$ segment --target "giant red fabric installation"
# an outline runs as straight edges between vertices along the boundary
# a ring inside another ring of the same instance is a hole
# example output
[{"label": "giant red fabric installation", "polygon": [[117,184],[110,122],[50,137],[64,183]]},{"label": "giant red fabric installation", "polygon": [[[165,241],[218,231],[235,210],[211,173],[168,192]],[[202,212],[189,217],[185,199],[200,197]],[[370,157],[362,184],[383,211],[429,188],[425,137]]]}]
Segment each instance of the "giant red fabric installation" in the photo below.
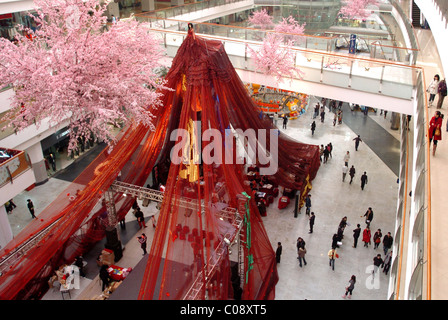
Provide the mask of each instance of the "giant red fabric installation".
[{"label": "giant red fabric installation", "polygon": [[[103,237],[107,219],[103,196],[119,173],[125,182],[142,186],[156,165],[159,181],[166,186],[158,222],[139,294],[139,299],[235,299],[232,284],[235,277],[231,270],[231,264],[238,259],[226,240],[236,240],[239,232],[243,251],[240,258],[245,271],[240,276],[243,299],[273,299],[278,278],[274,253],[244,172],[244,164],[238,164],[235,145],[228,142],[237,140],[233,135],[229,140],[215,138],[233,134],[229,129],[254,130],[258,133],[264,130],[275,130],[270,120],[258,110],[231,64],[221,42],[199,38],[191,30],[179,50],[166,77],[167,86],[175,90],[163,92],[163,108],[150,111],[158,117],[155,132],[141,126],[125,130],[113,150],[105,149],[78,178],[21,233],[0,252],[3,257],[44,229],[49,231],[24,256],[20,257],[0,279],[0,299],[28,299],[41,297],[45,291],[47,281],[56,267],[87,251]],[[302,198],[309,190],[320,164],[318,146],[303,144],[277,132],[278,138],[278,170],[271,178],[274,183],[299,191]],[[126,215],[132,204],[130,199],[116,193],[117,222]],[[271,136],[267,134],[264,149],[271,151]],[[182,162],[173,162],[173,156],[178,155]],[[267,167],[257,158],[258,165]]]}]

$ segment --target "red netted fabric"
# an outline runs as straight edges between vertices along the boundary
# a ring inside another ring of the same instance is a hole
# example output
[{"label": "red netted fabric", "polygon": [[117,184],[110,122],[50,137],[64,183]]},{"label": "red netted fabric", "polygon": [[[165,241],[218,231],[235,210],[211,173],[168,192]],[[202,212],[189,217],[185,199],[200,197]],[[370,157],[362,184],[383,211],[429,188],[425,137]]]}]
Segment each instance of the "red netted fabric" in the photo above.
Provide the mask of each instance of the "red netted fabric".
[{"label": "red netted fabric", "polygon": [[[228,58],[221,42],[202,39],[190,31],[180,48],[166,77],[167,85],[177,90],[164,93],[164,105],[172,105],[173,128],[180,128],[190,143],[184,149],[175,148],[175,144],[186,138],[179,133],[171,134],[170,146],[161,156],[160,162],[168,165],[161,169],[167,177],[165,195],[139,295],[139,299],[221,299],[236,298],[229,284],[231,274],[229,261],[238,249],[238,243],[229,249],[223,238],[234,240],[240,231],[241,247],[245,274],[241,276],[242,299],[273,299],[275,295],[275,285],[278,279],[274,252],[266,232],[258,209],[245,175],[243,165],[237,164],[235,149],[221,138],[229,134],[228,128],[251,129],[274,129],[270,120],[261,113],[251,99]],[[269,179],[286,187],[302,191],[308,190],[319,166],[319,155],[318,146],[304,145],[281,134],[278,138],[278,171]],[[241,229],[225,214],[233,209],[244,222]],[[172,162],[172,150],[185,160],[177,164]],[[211,129],[220,134],[207,139]],[[270,140],[268,134],[266,148],[270,151]],[[214,148],[218,142],[223,148]],[[228,163],[229,158],[233,159],[233,163]]]},{"label": "red netted fabric", "polygon": [[[106,228],[109,224],[103,195],[121,172],[121,180],[142,187],[152,170],[157,167],[157,180],[165,186],[164,198],[138,299],[237,299],[235,287],[242,287],[242,299],[273,299],[278,278],[274,252],[266,232],[255,200],[246,178],[244,165],[237,163],[237,150],[226,140],[205,137],[211,132],[220,133],[222,137],[229,135],[229,128],[260,131],[274,129],[270,120],[262,114],[251,99],[229,60],[221,42],[202,39],[190,32],[177,53],[167,77],[167,86],[173,89],[163,92],[163,108],[151,109],[157,120],[154,132],[143,126],[133,127],[123,131],[113,149],[106,148],[70,186],[12,241],[0,253],[3,258],[32,237],[46,229],[45,235],[22,256],[17,257],[0,279],[0,299],[39,299],[48,287],[47,280],[61,264],[73,262],[75,257],[88,251],[95,243],[104,238]],[[302,144],[282,134],[278,134],[278,171],[270,177],[273,183],[299,191],[302,198],[309,190],[320,164],[318,146]],[[118,220],[123,219],[131,207],[133,200],[118,193],[114,197]],[[185,132],[190,143],[179,149],[180,132]],[[245,271],[235,276],[233,265],[239,260]],[[270,136],[266,135],[266,149],[272,151]],[[172,161],[173,152],[183,160],[177,164]],[[218,144],[222,146],[221,150],[212,148]],[[266,166],[257,159],[257,166]],[[242,241],[238,244],[233,243],[238,239]]]}]

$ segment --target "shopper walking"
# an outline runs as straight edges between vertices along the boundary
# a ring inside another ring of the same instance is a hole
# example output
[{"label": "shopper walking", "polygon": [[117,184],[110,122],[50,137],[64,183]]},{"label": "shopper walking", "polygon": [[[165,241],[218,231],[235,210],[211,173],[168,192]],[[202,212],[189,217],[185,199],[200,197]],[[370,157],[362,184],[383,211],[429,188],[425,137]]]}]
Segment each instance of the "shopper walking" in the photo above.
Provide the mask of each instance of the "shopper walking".
[{"label": "shopper walking", "polygon": [[432,104],[436,95],[438,92],[438,87],[440,79],[439,75],[437,74],[436,74],[430,83],[426,91],[430,94],[429,101],[429,106],[432,106]]},{"label": "shopper walking", "polygon": [[392,260],[392,250],[386,254],[386,255],[384,259],[383,266],[383,272],[384,272],[386,276],[390,268]]},{"label": "shopper walking", "polygon": [[380,243],[381,243],[382,234],[381,229],[378,229],[374,234],[373,239],[374,245],[374,249],[377,249],[378,248]]},{"label": "shopper walking", "polygon": [[347,287],[345,288],[346,290],[345,294],[341,297],[343,298],[347,298],[351,299],[352,294],[355,286],[356,280],[356,276],[354,275],[352,275],[349,281],[349,283]]},{"label": "shopper walking", "polygon": [[307,215],[309,216],[310,215],[311,201],[311,196],[312,195],[308,194],[305,200],[306,214]]},{"label": "shopper walking", "polygon": [[279,263],[280,263],[282,251],[282,246],[281,242],[278,242],[278,245],[276,251],[276,262]]},{"label": "shopper walking", "polygon": [[368,227],[370,227],[370,224],[373,219],[374,213],[373,215],[373,211],[371,207],[370,206],[364,215],[365,219],[366,218],[365,222]]},{"label": "shopper walking", "polygon": [[283,118],[283,129],[287,129],[287,127],[288,119],[286,115],[284,115]]},{"label": "shopper walking", "polygon": [[325,110],[322,110],[320,114],[321,122],[324,123],[325,115]]},{"label": "shopper walking", "polygon": [[313,228],[315,221],[315,216],[314,212],[311,212],[311,215],[309,219],[309,224],[310,228],[309,233],[313,233]]},{"label": "shopper walking", "polygon": [[140,230],[142,228],[146,228],[146,226],[143,212],[141,210],[138,206],[137,209],[135,213],[135,216],[137,219]]},{"label": "shopper walking", "polygon": [[353,237],[354,239],[353,248],[356,248],[357,246],[359,235],[360,237],[361,229],[360,224],[357,224],[357,228],[353,230]]},{"label": "shopper walking", "polygon": [[304,238],[298,237],[296,245],[297,246],[297,250],[298,252],[299,248],[305,248],[305,244],[306,244],[304,240],[302,239]]},{"label": "shopper walking", "polygon": [[362,142],[362,138],[361,140],[360,135],[357,136],[357,137],[353,139],[355,142],[355,150],[358,151],[359,143]]},{"label": "shopper walking", "polygon": [[27,206],[32,217],[33,218],[37,219],[37,217],[35,215],[34,205],[31,199],[27,199]]},{"label": "shopper walking", "polygon": [[147,237],[143,232],[142,235],[138,237],[137,238],[140,244],[143,251],[143,255],[147,254],[146,247],[147,249]]},{"label": "shopper walking", "polygon": [[345,164],[342,168],[342,181],[345,182],[346,175],[348,171],[348,166],[346,165]]},{"label": "shopper walking", "polygon": [[441,109],[442,107],[445,96],[447,96],[447,88],[445,79],[444,79],[440,81],[438,87],[438,94],[437,109]]},{"label": "shopper walking", "polygon": [[365,171],[364,173],[361,177],[361,189],[364,190],[364,186],[366,185],[368,181],[368,177]]},{"label": "shopper walking", "polygon": [[435,154],[436,150],[438,141],[443,139],[442,138],[442,133],[441,135],[442,130],[443,116],[440,111],[436,111],[435,114],[430,121],[429,126],[429,136],[430,144],[434,139],[433,146],[433,157]]},{"label": "shopper walking", "polygon": [[383,266],[384,261],[383,260],[381,257],[381,254],[377,254],[373,259],[373,263],[374,267],[372,273],[373,276],[378,273],[380,267]]},{"label": "shopper walking", "polygon": [[100,269],[99,276],[99,277],[102,281],[102,291],[103,291],[108,287],[111,280],[108,270],[109,266],[107,265],[102,265]]},{"label": "shopper walking", "polygon": [[305,256],[307,252],[305,248],[303,247],[299,247],[298,250],[298,254],[299,264],[301,268],[302,266],[302,261],[304,265],[308,265],[307,264],[305,257]]},{"label": "shopper walking", "polygon": [[350,178],[350,182],[349,183],[351,184],[355,175],[356,171],[356,170],[353,165],[352,166],[349,171]]},{"label": "shopper walking", "polygon": [[364,243],[364,247],[368,248],[368,246],[371,242],[371,232],[369,227],[368,226],[364,229],[363,234],[363,236],[362,240]]},{"label": "shopper walking", "polygon": [[314,136],[315,128],[316,130],[316,124],[314,120],[311,125],[312,136]]},{"label": "shopper walking", "polygon": [[331,267],[334,272],[335,269],[335,259],[340,257],[339,256],[337,253],[335,248],[331,248],[328,253],[329,261],[329,266]]},{"label": "shopper walking", "polygon": [[349,167],[348,166],[348,165],[350,158],[350,154],[348,150],[344,156],[344,162],[345,166]]},{"label": "shopper walking", "polygon": [[383,250],[385,255],[387,254],[388,250],[392,247],[393,241],[393,237],[392,237],[390,232],[389,232],[384,236],[383,241]]}]

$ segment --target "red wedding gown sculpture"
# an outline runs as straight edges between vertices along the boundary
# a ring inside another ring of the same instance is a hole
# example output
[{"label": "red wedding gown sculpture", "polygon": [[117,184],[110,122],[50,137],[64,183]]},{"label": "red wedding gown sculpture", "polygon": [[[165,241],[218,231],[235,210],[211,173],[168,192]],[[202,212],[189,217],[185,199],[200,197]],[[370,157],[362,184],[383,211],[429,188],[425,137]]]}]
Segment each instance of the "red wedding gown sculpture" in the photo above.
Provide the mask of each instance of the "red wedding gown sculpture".
[{"label": "red wedding gown sculpture", "polygon": [[[113,150],[107,149],[49,206],[39,216],[40,220],[32,223],[0,253],[4,256],[23,244],[30,235],[36,234],[46,228],[48,232],[0,278],[0,299],[22,299],[39,298],[45,292],[46,282],[56,267],[87,251],[104,236],[105,205],[101,205],[102,198],[121,170],[121,180],[142,187],[153,168],[157,167],[159,182],[165,185],[164,197],[142,284],[139,293],[139,299],[233,299],[238,287],[242,289],[242,299],[273,299],[278,278],[274,251],[269,240],[241,164],[236,164],[236,150],[223,141],[207,141],[204,136],[205,131],[213,129],[224,137],[230,128],[255,131],[275,129],[270,119],[260,112],[250,97],[228,58],[221,42],[200,38],[191,29],[179,50],[166,77],[168,87],[175,90],[163,92],[163,108],[151,110],[158,117],[154,132],[143,126],[126,130]],[[299,190],[302,198],[309,190],[320,164],[318,146],[299,143],[283,134],[278,134],[278,170],[271,178],[275,183],[291,189]],[[179,138],[177,128],[188,133],[190,143],[182,151],[183,162],[176,164],[171,159]],[[132,200],[115,193],[117,220],[124,218],[132,204]],[[244,267],[236,277],[231,270],[232,261]],[[210,151],[210,146],[221,144],[223,152]],[[267,135],[266,150],[270,150],[271,139]],[[232,242],[241,238],[240,250]],[[232,159],[233,163],[225,162],[226,153]],[[211,163],[211,157],[222,160]]]}]

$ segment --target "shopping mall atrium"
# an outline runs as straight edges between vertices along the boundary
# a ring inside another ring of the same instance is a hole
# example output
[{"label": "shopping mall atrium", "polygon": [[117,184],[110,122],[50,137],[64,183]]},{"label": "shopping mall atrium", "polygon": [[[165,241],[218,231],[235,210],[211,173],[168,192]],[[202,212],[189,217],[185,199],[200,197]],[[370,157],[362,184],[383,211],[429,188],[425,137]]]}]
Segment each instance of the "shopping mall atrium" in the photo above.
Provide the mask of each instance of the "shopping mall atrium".
[{"label": "shopping mall atrium", "polygon": [[[137,20],[158,42],[162,53],[158,74],[170,89],[161,89],[161,107],[153,109],[153,127],[138,125],[110,125],[106,128],[116,139],[113,146],[95,136],[79,143],[72,153],[70,139],[74,131],[69,116],[56,124],[46,119],[19,129],[7,121],[14,107],[14,97],[23,87],[7,83],[0,91],[0,300],[417,300],[443,300],[448,298],[445,227],[448,223],[442,193],[448,149],[445,144],[447,102],[442,94],[432,95],[429,89],[436,75],[443,82],[448,64],[448,2],[443,0],[370,0],[363,17],[341,16],[341,8],[354,0],[211,0],[194,2],[186,0],[110,0],[103,14],[107,20],[100,32],[110,33],[131,20]],[[266,39],[277,32],[273,26],[291,16],[304,28],[299,41],[284,47],[300,74],[277,76],[261,71],[254,58]],[[268,140],[271,148],[278,139],[278,170],[271,174],[261,156],[234,164],[207,164],[205,129],[227,136],[220,154],[214,149],[212,158],[228,152],[229,141],[236,143],[229,157],[235,160],[253,149],[251,136],[241,135],[242,130],[275,130]],[[33,17],[39,10],[32,0],[4,0],[0,2],[0,36],[14,44],[17,35],[26,36],[40,30]],[[183,128],[192,144],[186,145],[194,161],[197,142],[202,149],[203,164],[172,162],[173,134]],[[428,127],[438,111],[442,114],[441,140],[433,140]],[[250,21],[255,13],[264,11],[272,20],[271,28],[261,28]],[[345,292],[353,275],[357,277],[353,292]],[[362,229],[357,245],[353,235],[358,225]],[[307,254],[298,254],[300,237]],[[363,240],[369,226],[371,242]],[[389,246],[385,245],[389,233],[393,240]],[[202,142],[195,131],[202,130]],[[329,255],[333,248],[336,252],[333,260]],[[374,217],[365,215],[370,207]],[[379,243],[373,240],[380,231]],[[351,178],[350,167],[357,170]],[[312,201],[307,212],[307,198]]]}]

